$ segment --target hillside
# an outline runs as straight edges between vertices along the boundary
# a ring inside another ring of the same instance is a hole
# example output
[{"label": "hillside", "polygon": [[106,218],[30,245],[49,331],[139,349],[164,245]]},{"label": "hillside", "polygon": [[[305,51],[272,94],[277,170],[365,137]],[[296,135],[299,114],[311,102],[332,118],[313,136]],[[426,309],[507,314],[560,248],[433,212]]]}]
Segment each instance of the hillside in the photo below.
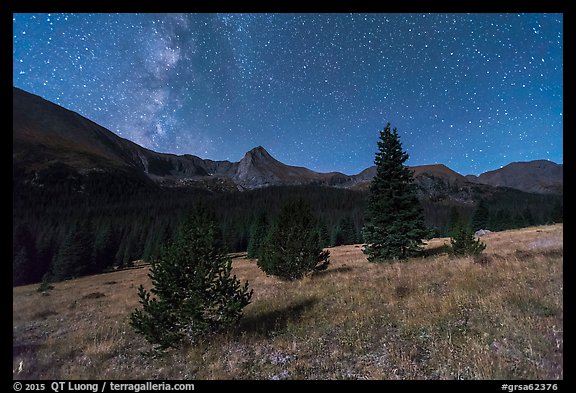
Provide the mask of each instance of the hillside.
[{"label": "hillside", "polygon": [[129,313],[138,306],[137,286],[150,286],[146,267],[86,277],[55,284],[53,290],[42,293],[36,291],[37,285],[13,288],[13,366],[15,379],[543,379],[563,379],[563,226],[559,224],[489,234],[481,238],[488,246],[482,259],[486,264],[473,263],[472,258],[450,259],[440,248],[448,239],[433,239],[428,243],[429,257],[400,263],[378,265],[368,263],[359,246],[343,246],[330,249],[333,261],[326,272],[295,282],[283,282],[263,274],[252,260],[239,257],[234,260],[234,271],[241,280],[249,280],[255,295],[236,331],[171,353],[165,358],[151,359],[141,355],[148,347],[144,339],[133,332],[128,324]]},{"label": "hillside", "polygon": [[[55,167],[60,171],[64,168],[73,177],[78,174],[107,173],[134,177],[141,182],[168,187],[194,187],[215,191],[251,190],[269,186],[290,185],[319,185],[344,188],[366,189],[375,174],[375,167],[370,167],[353,176],[337,172],[319,173],[304,167],[287,165],[275,159],[260,145],[247,152],[239,162],[215,161],[188,154],[180,155],[154,152],[119,136],[103,127],[80,115],[18,88],[13,88],[13,164],[19,177],[26,181],[41,185],[46,185],[46,177],[43,172],[53,172]],[[528,192],[561,194],[563,186],[563,166],[548,161],[538,160],[526,163],[512,163],[503,168],[482,174],[478,177],[470,175],[464,177],[442,164],[414,166],[415,180],[423,194],[435,197],[439,191],[445,194],[452,188],[470,187],[476,183],[494,187],[504,186]]]},{"label": "hillside", "polygon": [[122,173],[148,182],[152,181],[164,185],[185,185],[187,181],[203,181],[209,178],[229,177],[236,171],[231,162],[204,160],[196,156],[157,153],[121,137],[76,113],[20,89],[13,88],[13,165],[19,169],[19,173],[34,177],[36,182],[41,182],[43,177],[36,174],[48,171],[57,165],[72,173],[88,174],[95,173]]}]

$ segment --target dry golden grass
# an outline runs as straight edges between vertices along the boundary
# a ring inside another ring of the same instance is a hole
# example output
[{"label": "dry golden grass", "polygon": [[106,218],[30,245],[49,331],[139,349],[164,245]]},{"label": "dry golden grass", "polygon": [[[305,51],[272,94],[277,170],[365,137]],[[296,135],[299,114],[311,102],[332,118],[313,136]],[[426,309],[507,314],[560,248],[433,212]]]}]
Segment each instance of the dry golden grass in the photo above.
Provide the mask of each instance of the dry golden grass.
[{"label": "dry golden grass", "polygon": [[481,239],[488,244],[482,264],[474,262],[473,258],[450,258],[440,250],[449,239],[434,239],[428,243],[429,257],[382,265],[368,263],[359,246],[344,246],[331,249],[331,264],[328,270],[296,282],[284,282],[261,273],[254,261],[239,257],[234,260],[234,272],[243,280],[249,279],[254,295],[239,326],[232,332],[212,337],[204,342],[187,346],[158,359],[142,355],[150,347],[143,338],[133,332],[128,323],[130,313],[138,304],[136,288],[142,283],[150,287],[146,268],[114,272],[55,284],[55,289],[42,294],[36,291],[37,284],[13,289],[13,377],[17,379],[378,379],[563,379],[563,343],[563,225],[553,225],[488,234]]}]

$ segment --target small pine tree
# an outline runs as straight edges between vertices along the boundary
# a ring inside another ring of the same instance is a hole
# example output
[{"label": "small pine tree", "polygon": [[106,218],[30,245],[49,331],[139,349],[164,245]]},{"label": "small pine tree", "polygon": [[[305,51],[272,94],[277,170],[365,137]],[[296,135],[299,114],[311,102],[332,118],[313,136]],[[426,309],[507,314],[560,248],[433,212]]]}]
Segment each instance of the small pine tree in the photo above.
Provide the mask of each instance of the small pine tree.
[{"label": "small pine tree", "polygon": [[329,252],[322,249],[317,228],[317,222],[312,214],[310,206],[301,200],[296,200],[287,203],[275,219],[267,237],[261,257],[258,261],[258,265],[264,272],[286,280],[298,279],[313,271],[326,269],[329,263]]},{"label": "small pine tree", "polygon": [[392,259],[404,259],[421,251],[423,240],[430,235],[424,225],[423,211],[417,196],[412,171],[404,164],[408,158],[408,154],[404,152],[396,129],[391,130],[389,122],[381,133],[378,143],[378,151],[375,156],[376,174],[370,185],[369,195],[365,225],[362,233],[365,244],[364,252],[370,262],[380,262]]},{"label": "small pine tree", "polygon": [[153,287],[149,292],[141,285],[137,291],[142,308],[134,311],[130,317],[130,323],[137,333],[142,334],[159,351],[177,347],[185,339],[194,342],[209,334],[221,331],[236,325],[242,315],[243,308],[250,303],[252,293],[247,282],[242,286],[236,276],[231,276],[231,260],[225,251],[220,234],[212,213],[203,206],[197,206],[184,222],[173,241],[163,248],[159,258],[152,261],[149,275],[152,281]]},{"label": "small pine tree", "polygon": [[448,250],[449,254],[457,256],[476,255],[480,254],[486,247],[486,245],[474,236],[474,232],[462,224],[455,232],[455,234],[451,237],[450,242],[451,244]]},{"label": "small pine tree", "polygon": [[48,273],[46,274],[45,274],[38,288],[37,287],[37,292],[46,292],[46,291],[54,289],[54,286],[50,284],[50,278]]}]

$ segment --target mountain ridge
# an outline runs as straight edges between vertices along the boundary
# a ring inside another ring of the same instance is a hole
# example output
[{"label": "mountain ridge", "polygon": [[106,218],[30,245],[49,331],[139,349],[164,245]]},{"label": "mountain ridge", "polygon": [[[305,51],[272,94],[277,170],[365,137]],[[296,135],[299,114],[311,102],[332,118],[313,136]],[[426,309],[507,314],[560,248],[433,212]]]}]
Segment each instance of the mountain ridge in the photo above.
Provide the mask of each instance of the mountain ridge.
[{"label": "mountain ridge", "polygon": [[478,176],[470,175],[465,177],[470,181],[500,187],[507,187],[535,193],[561,193],[563,186],[563,164],[559,164],[546,160],[534,160],[530,161],[512,162],[501,168],[483,173]]},{"label": "mountain ridge", "polygon": [[[177,187],[195,185],[214,180],[220,183],[224,189],[247,190],[276,185],[305,185],[310,184],[346,188],[366,188],[376,172],[374,165],[354,175],[348,175],[338,172],[317,172],[304,167],[287,165],[277,160],[261,145],[249,150],[239,162],[209,160],[190,154],[179,155],[168,153],[158,153],[119,136],[85,117],[26,91],[13,87],[13,162],[31,171],[40,169],[59,162],[82,172],[114,168],[147,179],[163,187]],[[455,188],[469,183],[512,188],[535,193],[562,193],[563,181],[563,166],[546,160],[537,160],[526,163],[511,163],[502,168],[486,172],[478,176],[470,175],[463,176],[443,164],[411,166],[417,183],[424,192],[450,187]]]}]

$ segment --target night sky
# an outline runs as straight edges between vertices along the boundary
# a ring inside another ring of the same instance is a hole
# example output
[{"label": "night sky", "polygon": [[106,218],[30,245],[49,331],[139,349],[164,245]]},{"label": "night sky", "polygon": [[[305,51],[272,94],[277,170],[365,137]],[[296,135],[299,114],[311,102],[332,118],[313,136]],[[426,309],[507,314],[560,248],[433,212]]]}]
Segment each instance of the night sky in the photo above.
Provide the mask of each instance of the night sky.
[{"label": "night sky", "polygon": [[563,163],[563,19],[561,14],[528,14],[13,14],[13,85],[77,112],[125,138],[158,152],[197,155],[206,159],[239,161],[248,149],[262,144],[277,160],[322,172],[337,171],[352,175],[372,165],[379,132],[388,121],[398,130],[404,149],[411,155],[407,165],[442,163],[462,174],[478,174],[517,161],[544,159]]}]

